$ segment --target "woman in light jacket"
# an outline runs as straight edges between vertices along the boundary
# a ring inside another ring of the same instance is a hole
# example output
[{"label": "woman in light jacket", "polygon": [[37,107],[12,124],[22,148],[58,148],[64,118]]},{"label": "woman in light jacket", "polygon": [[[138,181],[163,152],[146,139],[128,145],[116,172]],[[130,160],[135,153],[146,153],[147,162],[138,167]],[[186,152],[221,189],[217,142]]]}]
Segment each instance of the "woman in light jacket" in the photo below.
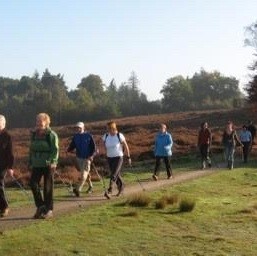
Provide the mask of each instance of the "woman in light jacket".
[{"label": "woman in light jacket", "polygon": [[158,179],[159,172],[161,161],[162,158],[165,164],[167,173],[167,177],[168,179],[172,178],[171,158],[172,154],[172,148],[173,142],[171,134],[167,132],[167,127],[164,123],[160,125],[160,130],[156,136],[155,140],[155,144],[154,151],[156,161],[155,166],[153,177],[153,179],[157,181]]}]

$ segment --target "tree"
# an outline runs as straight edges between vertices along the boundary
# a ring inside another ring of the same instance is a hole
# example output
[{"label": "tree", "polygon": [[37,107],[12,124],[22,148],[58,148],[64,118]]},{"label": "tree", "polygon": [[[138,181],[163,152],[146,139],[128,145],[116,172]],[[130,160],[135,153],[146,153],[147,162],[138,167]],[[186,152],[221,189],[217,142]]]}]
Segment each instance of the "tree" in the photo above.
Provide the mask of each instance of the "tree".
[{"label": "tree", "polygon": [[[249,67],[252,72],[252,79],[245,87],[245,91],[247,92],[248,96],[248,101],[251,103],[257,104],[257,60],[255,60],[250,67]],[[256,21],[246,28],[247,36],[248,36],[245,40],[245,45],[248,46],[253,47],[255,52],[254,51],[254,56],[257,56],[257,21]]]},{"label": "tree", "polygon": [[175,77],[168,79],[160,92],[163,94],[162,104],[164,112],[177,111],[184,111],[191,108],[190,107],[192,94],[192,89],[190,83],[188,79],[185,79],[181,76],[175,76]]}]

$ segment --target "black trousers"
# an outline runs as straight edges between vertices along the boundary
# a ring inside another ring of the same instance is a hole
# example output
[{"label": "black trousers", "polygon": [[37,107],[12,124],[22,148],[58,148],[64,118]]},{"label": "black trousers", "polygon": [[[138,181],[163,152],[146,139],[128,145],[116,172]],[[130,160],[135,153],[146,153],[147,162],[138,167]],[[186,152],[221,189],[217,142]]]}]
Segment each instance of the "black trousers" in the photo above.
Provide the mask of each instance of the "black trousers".
[{"label": "black trousers", "polygon": [[[30,185],[33,195],[36,207],[38,208],[42,206],[45,206],[47,212],[49,210],[53,210],[53,194],[54,176],[50,168],[46,167],[44,168],[33,168],[30,181]],[[43,178],[44,184],[43,191],[43,195],[42,195],[40,187],[40,183],[42,176]]]},{"label": "black trousers", "polygon": [[112,184],[115,182],[119,190],[120,189],[121,189],[124,185],[123,181],[121,177],[121,170],[123,162],[123,157],[108,157],[108,163],[110,171],[110,188],[112,188]]},{"label": "black trousers", "polygon": [[158,175],[159,173],[161,163],[161,159],[163,159],[163,161],[164,161],[167,173],[168,176],[172,175],[171,161],[171,157],[169,156],[156,156],[155,158],[156,160],[154,172],[154,175]]},{"label": "black trousers", "polygon": [[8,203],[5,195],[4,184],[4,179],[6,174],[6,170],[0,170],[0,211],[2,211],[6,209],[7,207],[8,209]]},{"label": "black trousers", "polygon": [[209,145],[207,144],[201,144],[200,146],[200,150],[201,158],[202,162],[207,161],[210,163],[210,155],[209,150],[210,152]]},{"label": "black trousers", "polygon": [[250,150],[250,142],[242,142],[243,146],[244,144],[243,151],[243,159],[245,163],[248,161],[248,157]]}]

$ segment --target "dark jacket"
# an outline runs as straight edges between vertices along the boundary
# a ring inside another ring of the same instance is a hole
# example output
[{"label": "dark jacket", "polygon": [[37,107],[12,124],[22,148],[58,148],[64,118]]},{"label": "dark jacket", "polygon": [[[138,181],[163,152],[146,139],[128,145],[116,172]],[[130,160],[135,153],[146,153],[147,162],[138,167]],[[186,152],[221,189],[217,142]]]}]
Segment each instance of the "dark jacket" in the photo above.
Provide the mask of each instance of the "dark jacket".
[{"label": "dark jacket", "polygon": [[237,143],[241,145],[241,143],[239,139],[235,130],[230,133],[232,134],[229,134],[225,131],[224,131],[222,139],[222,142],[225,147],[231,147],[229,146],[235,147]]},{"label": "dark jacket", "polygon": [[1,170],[6,169],[12,169],[14,161],[14,159],[12,147],[12,140],[10,134],[5,130],[3,130],[0,134],[0,168]]},{"label": "dark jacket", "polygon": [[73,137],[71,142],[67,150],[69,152],[74,151],[72,150],[76,149],[76,155],[78,158],[85,159],[92,156],[95,152],[96,148],[95,143],[92,136],[87,132],[83,132],[85,133],[76,133]]}]

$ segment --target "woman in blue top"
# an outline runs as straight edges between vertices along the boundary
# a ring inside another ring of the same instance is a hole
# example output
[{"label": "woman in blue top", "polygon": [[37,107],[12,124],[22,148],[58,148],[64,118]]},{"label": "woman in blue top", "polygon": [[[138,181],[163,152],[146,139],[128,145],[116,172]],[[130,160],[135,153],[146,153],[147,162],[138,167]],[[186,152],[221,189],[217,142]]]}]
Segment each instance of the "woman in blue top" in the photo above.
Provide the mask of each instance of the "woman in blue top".
[{"label": "woman in blue top", "polygon": [[240,140],[243,145],[243,157],[244,163],[247,163],[248,159],[248,155],[252,144],[252,136],[250,131],[248,129],[247,131],[247,126],[245,125],[243,125],[243,129],[240,133],[240,137],[239,135]]},{"label": "woman in blue top", "polygon": [[172,178],[172,170],[170,161],[171,159],[173,142],[171,134],[167,132],[167,127],[164,123],[160,125],[160,130],[157,135],[155,139],[155,143],[154,152],[156,161],[154,173],[152,177],[153,177],[153,179],[157,181],[161,162],[161,159],[163,159],[165,164],[167,173],[167,177],[168,179]]}]

